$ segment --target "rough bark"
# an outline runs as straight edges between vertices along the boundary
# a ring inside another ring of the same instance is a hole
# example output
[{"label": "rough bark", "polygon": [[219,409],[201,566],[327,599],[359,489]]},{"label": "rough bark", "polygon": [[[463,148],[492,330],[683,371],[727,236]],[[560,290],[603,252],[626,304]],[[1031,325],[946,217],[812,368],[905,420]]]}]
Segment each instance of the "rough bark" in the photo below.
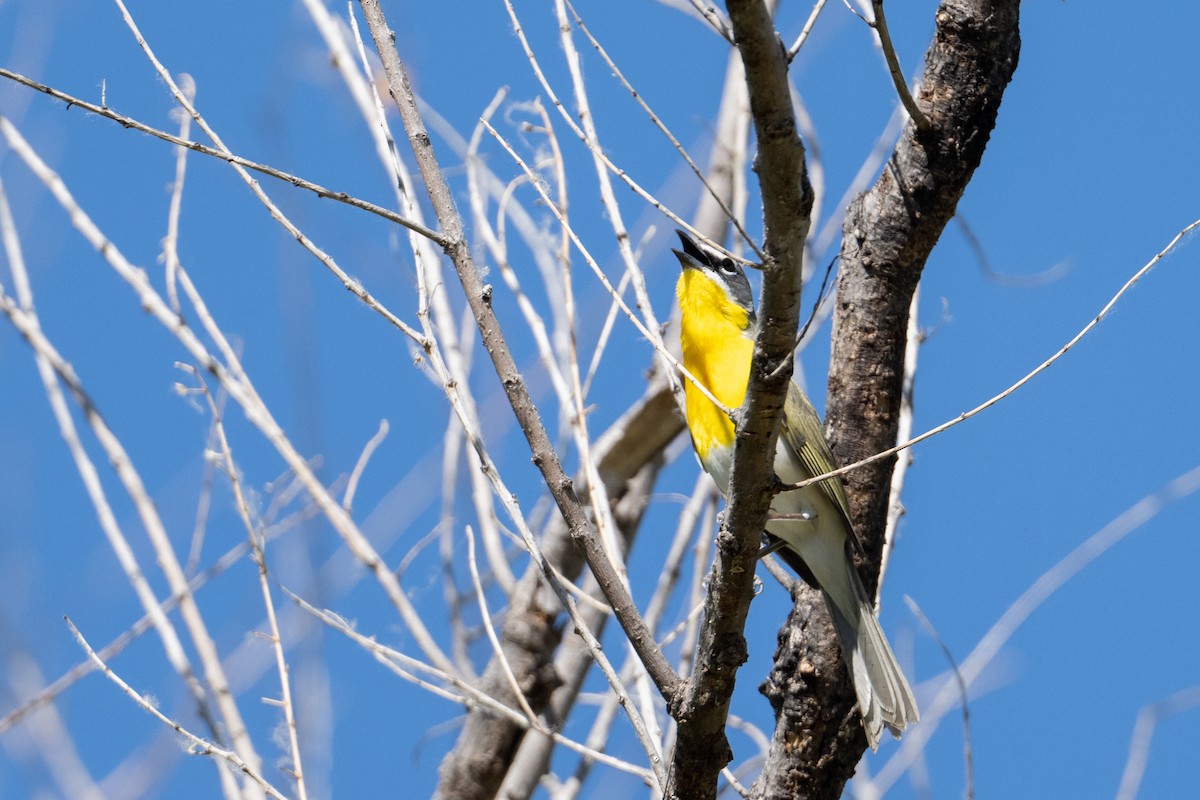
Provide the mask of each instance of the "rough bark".
[{"label": "rough bark", "polygon": [[696,655],[695,671],[679,701],[668,708],[678,725],[666,797],[710,800],[716,796],[718,773],[733,757],[724,731],[738,668],[746,661],[747,649],[743,631],[749,607],[761,533],[773,494],[773,459],[783,403],[791,379],[792,353],[799,314],[802,257],[813,198],[807,175],[803,143],[798,136],[787,74],[787,54],[776,34],[769,8],[760,0],[729,0],[728,7],[736,44],[745,68],[758,151],[755,166],[762,194],[766,249],[759,315],[762,325],[757,335],[746,399],[736,415],[737,430],[728,506],[717,541]]},{"label": "rough bark", "polygon": [[[932,125],[928,134],[908,125],[876,184],[851,203],[844,225],[825,427],[834,453],[842,463],[850,463],[895,445],[909,305],[925,264],[980,161],[996,120],[1003,93],[1016,68],[1020,48],[1018,0],[944,0],[936,13],[936,27],[917,100]],[[781,635],[776,667],[762,688],[779,713],[771,751],[758,790],[764,798],[832,798],[840,796],[866,746],[854,702],[819,595],[805,591],[798,596],[788,629]],[[859,568],[869,592],[876,586],[886,515],[886,501],[895,459],[884,459],[847,475],[847,487],[853,519],[868,558]]]}]

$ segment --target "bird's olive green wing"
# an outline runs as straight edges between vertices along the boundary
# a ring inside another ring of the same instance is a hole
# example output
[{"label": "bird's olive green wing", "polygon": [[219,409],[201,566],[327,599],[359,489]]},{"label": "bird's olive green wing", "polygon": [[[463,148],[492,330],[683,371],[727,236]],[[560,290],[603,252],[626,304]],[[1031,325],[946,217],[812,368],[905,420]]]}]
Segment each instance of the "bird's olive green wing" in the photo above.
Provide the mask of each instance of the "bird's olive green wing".
[{"label": "bird's olive green wing", "polygon": [[[815,476],[835,469],[833,457],[826,441],[820,417],[809,400],[796,384],[791,383],[785,402],[785,411],[780,434],[780,439],[800,462],[809,476]],[[838,508],[844,519],[847,532],[856,550],[860,546],[851,523],[847,498],[840,478],[835,477],[823,481],[817,485],[822,493]]]}]

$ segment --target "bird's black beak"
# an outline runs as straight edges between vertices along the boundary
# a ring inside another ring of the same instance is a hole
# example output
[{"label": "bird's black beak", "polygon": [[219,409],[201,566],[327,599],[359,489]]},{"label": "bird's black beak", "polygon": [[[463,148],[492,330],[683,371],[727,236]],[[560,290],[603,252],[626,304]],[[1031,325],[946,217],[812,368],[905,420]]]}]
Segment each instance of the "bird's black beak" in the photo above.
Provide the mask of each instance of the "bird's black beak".
[{"label": "bird's black beak", "polygon": [[682,250],[671,250],[679,260],[682,268],[686,269],[690,267],[698,268],[703,264],[708,263],[709,258],[689,235],[682,230],[676,229],[677,234],[682,244]]},{"label": "bird's black beak", "polygon": [[687,233],[679,229],[675,230],[682,244],[684,254],[699,262],[704,263],[710,260],[708,256]]}]

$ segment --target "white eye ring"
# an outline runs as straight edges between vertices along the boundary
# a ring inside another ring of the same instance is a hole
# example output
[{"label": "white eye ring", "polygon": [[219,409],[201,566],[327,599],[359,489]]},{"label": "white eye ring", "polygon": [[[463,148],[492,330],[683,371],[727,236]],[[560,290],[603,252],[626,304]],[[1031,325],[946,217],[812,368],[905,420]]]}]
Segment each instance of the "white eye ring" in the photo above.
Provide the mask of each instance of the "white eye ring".
[{"label": "white eye ring", "polygon": [[727,275],[731,275],[736,273],[736,269],[731,259],[727,257],[724,257],[718,262],[717,267],[720,272]]}]

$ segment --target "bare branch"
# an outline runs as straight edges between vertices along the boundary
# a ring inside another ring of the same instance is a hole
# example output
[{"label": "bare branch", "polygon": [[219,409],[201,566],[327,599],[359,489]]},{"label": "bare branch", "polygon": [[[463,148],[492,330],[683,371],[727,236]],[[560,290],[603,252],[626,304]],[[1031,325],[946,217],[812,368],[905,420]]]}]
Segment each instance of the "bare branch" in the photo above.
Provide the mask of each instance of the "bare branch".
[{"label": "bare branch", "polygon": [[[453,702],[479,704],[523,728],[533,727],[561,744],[615,768],[638,777],[648,784],[653,780],[652,772],[590,748],[542,726],[537,719],[531,719],[451,673],[446,673],[433,666],[377,642],[375,638],[358,632],[351,624],[332,612],[317,608],[289,592],[292,599],[302,608],[324,623],[362,646],[378,661],[398,676],[419,685],[426,690]],[[439,682],[434,683],[417,675],[418,671]],[[449,684],[458,692],[446,689],[438,683]]]},{"label": "bare branch", "polygon": [[959,692],[959,700],[962,711],[964,747],[965,785],[964,795],[967,800],[974,800],[974,767],[971,737],[969,702],[969,690],[960,668],[951,651],[928,618],[913,599],[906,595],[905,600],[909,608],[929,634],[937,643],[949,665]]},{"label": "bare branch", "polygon": [[[568,476],[564,472],[522,378],[503,337],[501,326],[490,304],[491,288],[485,288],[463,235],[462,222],[435,157],[403,65],[395,49],[393,36],[376,0],[363,0],[362,6],[387,75],[390,91],[403,120],[430,198],[448,239],[446,250],[456,268],[485,345],[529,443],[534,459],[576,542],[583,547],[590,566],[628,636],[664,696],[674,696],[679,680],[656,644],[603,549]],[[635,728],[640,725],[635,709],[627,705],[626,710]],[[663,764],[651,755],[652,764],[662,780]],[[559,597],[569,610],[573,606],[565,594]]]},{"label": "bare branch", "polygon": [[[654,376],[647,393],[596,441],[593,451],[623,538],[630,541],[638,528],[645,502],[663,461],[662,450],[683,428],[669,387],[661,376]],[[532,563],[510,600],[502,634],[507,655],[524,683],[550,685],[550,720],[563,719],[587,671],[563,665],[563,656],[554,662],[553,650],[564,638],[563,647],[575,651],[575,634],[569,630],[561,635],[556,620],[562,606],[558,596],[543,576],[543,566]],[[501,782],[519,798],[525,790],[513,787],[522,782],[532,791],[542,774],[527,766],[514,767],[524,771],[514,776],[507,763],[494,757],[496,743],[510,743],[520,738],[520,732],[508,721],[472,708],[458,743],[441,765],[443,784],[454,774],[458,797],[493,797]],[[583,568],[582,552],[573,544],[564,519],[558,514],[551,519],[541,541],[544,560],[567,578],[574,579]],[[494,662],[485,671],[480,686],[494,696],[499,695],[502,678]],[[587,607],[580,611],[598,634],[606,617],[591,615]],[[521,742],[522,764],[541,758]],[[551,681],[560,679],[563,683],[556,689]]]},{"label": "bare branch", "polygon": [[792,61],[796,57],[806,41],[817,19],[824,8],[827,0],[816,0],[812,11],[796,40],[787,50],[788,62]]},{"label": "bare branch", "polygon": [[1060,359],[1106,318],[1120,300],[1163,259],[1170,254],[1187,235],[1200,226],[1199,218],[1176,233],[1166,246],[1129,278],[1088,323],[1056,352],[1016,382],[994,396],[956,417],[904,442],[819,476],[794,484],[789,488],[802,488],[834,476],[849,475],[862,468],[888,458],[946,431],[979,414],[1013,394]]},{"label": "bare branch", "polygon": [[[668,350],[661,336],[653,329],[649,328],[633,312],[617,290],[613,286],[577,235],[569,226],[566,219],[548,196],[542,186],[534,180],[535,173],[504,138],[486,121],[481,121],[483,125],[530,178],[531,182],[573,241],[596,276],[612,298],[638,330],[654,347],[659,356],[699,390],[721,411],[732,418],[735,410],[727,408],[712,394],[711,390],[690,373],[675,354]],[[670,372],[664,372],[668,380],[675,382]]]},{"label": "bare branch", "polygon": [[650,107],[641,94],[632,86],[600,43],[589,30],[572,4],[568,1],[566,5],[570,10],[575,23],[584,34],[617,78],[643,110],[650,120],[670,142],[702,184],[711,200],[715,202],[735,229],[740,237],[751,249],[760,263],[763,258],[763,254],[755,241],[745,230],[739,218],[726,204],[720,193],[710,182],[682,145]]},{"label": "bare branch", "polygon": [[333,498],[263,403],[232,348],[182,270],[178,275],[206,332],[214,338],[227,363],[222,363],[202,342],[184,320],[172,311],[150,283],[144,271],[131,264],[75,201],[62,179],[47,166],[6,118],[0,115],[0,134],[47,187],[70,217],[72,224],[134,291],[141,306],[172,334],[204,370],[214,375],[302,482],[305,489],[348,546],[352,554],[370,569],[418,641],[434,663],[452,668],[400,586],[398,580],[356,524]]},{"label": "bare branch", "polygon": [[[512,8],[510,0],[505,0],[510,16],[527,58],[539,82],[564,121],[600,162],[611,172],[621,179],[637,194],[683,229],[703,239],[704,235],[662,203],[636,182],[622,169],[617,166],[603,151],[598,149],[592,139],[575,121],[572,115],[563,105],[544,74]],[[720,250],[723,250],[718,243],[708,242]],[[727,255],[737,258],[735,254],[725,251]]]},{"label": "bare branch", "polygon": [[[178,246],[178,231],[187,161],[187,148],[179,147],[176,154],[176,174],[173,182],[168,214],[168,226],[167,233],[163,241],[163,258],[165,262],[167,293],[172,309],[181,314],[176,288],[176,277],[179,266]],[[181,91],[190,101],[194,101],[196,88],[194,80],[189,75],[180,75]],[[186,140],[190,134],[191,117],[177,109],[180,119],[179,139]]]},{"label": "bare branch", "polygon": [[[1018,0],[943,0],[936,13],[936,26],[918,96],[932,129],[926,134],[910,121],[873,188],[853,200],[845,216],[826,410],[826,428],[834,456],[839,463],[851,463],[887,450],[897,441],[909,308],[923,267],[981,159],[1019,53]],[[809,592],[799,595],[786,639],[782,644],[767,692],[781,717],[762,783],[765,798],[838,798],[866,746],[854,700],[820,596]],[[859,565],[865,588],[874,595],[886,523],[893,458],[881,457],[871,467],[850,473],[846,485],[854,527],[862,541],[867,563]],[[788,665],[812,665],[799,683],[789,675]]]},{"label": "bare branch", "polygon": [[264,549],[265,541],[261,524],[254,521],[217,405],[203,380],[199,371],[189,366],[209,407],[213,420],[221,458],[235,495],[235,504],[246,531],[253,559],[258,569],[259,584],[270,629],[269,639],[275,659],[281,694],[280,700],[269,701],[283,710],[292,762],[289,772],[294,779],[299,800],[307,800],[307,788],[304,777],[289,673],[275,607],[267,577],[268,573]]},{"label": "bare branch", "polygon": [[197,736],[163,714],[141,695],[134,690],[122,679],[99,657],[69,618],[64,618],[80,645],[97,668],[139,706],[184,737],[191,744],[191,754],[211,756],[226,761],[269,795],[278,800],[287,800],[284,796],[264,779],[257,769],[248,764],[236,753],[217,746]]},{"label": "bare branch", "polygon": [[467,545],[467,560],[475,595],[478,605],[486,634],[497,662],[500,666],[509,687],[521,710],[532,725],[537,724],[537,715],[530,706],[528,700],[513,671],[512,667],[504,653],[489,610],[475,555],[475,537],[470,525],[466,527]]},{"label": "bare branch", "polygon": [[[57,379],[64,382],[76,400],[136,509],[172,592],[180,596],[182,617],[204,668],[204,675],[235,749],[241,758],[256,769],[260,763],[238,708],[228,688],[228,681],[215,644],[188,585],[161,518],[138,472],[124,447],[91,400],[70,365],[45,337],[33,311],[19,308],[0,290],[0,308],[35,349],[52,404],[56,405]],[[158,604],[114,520],[110,520],[106,532],[146,610],[154,616]],[[157,625],[170,659],[191,690],[203,716],[207,705],[173,630],[160,614]],[[86,484],[96,481],[94,465],[84,455],[72,425],[63,428],[68,444],[72,444],[77,465]],[[0,117],[0,131],[23,157],[29,156],[24,140],[5,118]],[[90,488],[90,493],[102,521],[112,513],[95,482]],[[59,410],[60,425],[64,420],[64,404]],[[32,295],[27,293],[27,299],[32,309]],[[206,717],[211,727],[216,728],[211,717]]]},{"label": "bare branch", "polygon": [[930,131],[932,126],[913,98],[907,84],[907,80],[900,66],[898,57],[888,29],[882,0],[871,0],[875,19],[870,25],[877,33],[895,87],[902,103],[919,130],[924,133]]},{"label": "bare branch", "polygon": [[1129,753],[1117,792],[1117,800],[1134,800],[1137,796],[1148,758],[1150,745],[1154,730],[1162,719],[1200,706],[1200,686],[1194,686],[1178,692],[1155,704],[1142,708],[1137,718],[1131,738]]},{"label": "bare branch", "polygon": [[381,420],[377,431],[365,445],[349,477],[343,497],[342,505],[348,513],[352,510],[355,495],[358,483],[372,455],[388,435],[390,428],[389,424],[386,419]]},{"label": "bare branch", "polygon": [[77,107],[119,123],[125,128],[136,130],[172,144],[219,159],[240,167],[273,177],[327,199],[331,199],[371,213],[403,226],[440,245],[445,243],[443,235],[409,220],[385,208],[354,197],[344,192],[339,192],[269,166],[236,155],[224,149],[213,148],[194,141],[187,140],[145,124],[131,117],[119,114],[104,106],[96,105],[35,81],[16,72],[0,67],[0,77],[6,78],[65,102],[68,108]]},{"label": "bare branch", "polygon": [[[1071,579],[1116,544],[1145,525],[1163,510],[1200,490],[1200,466],[1195,466],[1168,482],[1157,491],[1142,498],[1090,536],[1043,573],[1013,602],[961,662],[959,671],[964,682],[971,687],[1024,622],[1050,597]],[[955,680],[947,680],[922,712],[922,720],[902,742],[898,751],[875,776],[874,785],[881,796],[903,776],[909,765],[936,732],[941,720],[959,702],[960,690]]]},{"label": "bare branch", "polygon": [[733,35],[728,19],[714,6],[704,0],[688,0],[697,13],[710,24],[711,28],[730,44],[734,44]]},{"label": "bare branch", "polygon": [[747,658],[743,630],[751,599],[760,537],[772,497],[773,465],[779,418],[792,373],[792,351],[799,318],[801,265],[814,197],[806,175],[804,146],[798,138],[788,78],[786,52],[779,41],[769,12],[761,0],[730,0],[728,8],[745,71],[758,145],[757,166],[763,202],[766,245],[760,318],[766,322],[758,332],[745,401],[735,418],[738,422],[728,508],[718,540],[694,671],[682,702],[670,708],[679,725],[668,794],[671,798],[715,798],[717,775],[732,757],[724,730],[737,669]]},{"label": "bare branch", "polygon": [[679,681],[661,653],[596,539],[595,533],[575,492],[571,480],[562,469],[519,371],[504,341],[499,322],[490,305],[491,288],[484,286],[462,232],[462,223],[433,153],[406,76],[381,10],[375,0],[363,0],[362,4],[377,48],[384,62],[391,92],[404,120],[423,177],[448,239],[446,250],[454,264],[480,329],[481,334],[518,419],[529,440],[534,462],[540,469],[576,540],[586,551],[589,565],[597,576],[614,611],[642,656],[664,695],[673,696]]}]

